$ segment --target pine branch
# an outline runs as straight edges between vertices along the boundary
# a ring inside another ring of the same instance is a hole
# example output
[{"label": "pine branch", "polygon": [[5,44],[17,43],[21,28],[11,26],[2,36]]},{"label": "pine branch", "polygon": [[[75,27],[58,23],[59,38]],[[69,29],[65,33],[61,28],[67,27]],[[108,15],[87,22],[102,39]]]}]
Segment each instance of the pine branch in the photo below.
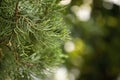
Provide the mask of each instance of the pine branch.
[{"label": "pine branch", "polygon": [[[7,78],[4,75],[8,76],[11,80],[30,80],[31,76],[29,75],[39,75],[42,77],[45,69],[59,64],[62,63],[62,59],[63,57],[61,46],[64,41],[68,39],[69,35],[69,30],[68,32],[67,27],[62,17],[62,15],[59,8],[62,8],[57,5],[57,4],[56,0],[27,0],[29,1],[23,0],[2,0],[1,2],[0,9],[1,13],[0,14],[0,24],[1,22],[0,28],[0,49],[2,50],[2,54],[4,54],[4,56],[0,57],[0,76],[0,80],[4,80]],[[8,69],[6,65],[10,66]],[[5,45],[1,44],[2,43],[6,44]],[[1,52],[0,50],[0,54],[1,56]],[[3,72],[5,73],[1,73],[1,72]]]}]

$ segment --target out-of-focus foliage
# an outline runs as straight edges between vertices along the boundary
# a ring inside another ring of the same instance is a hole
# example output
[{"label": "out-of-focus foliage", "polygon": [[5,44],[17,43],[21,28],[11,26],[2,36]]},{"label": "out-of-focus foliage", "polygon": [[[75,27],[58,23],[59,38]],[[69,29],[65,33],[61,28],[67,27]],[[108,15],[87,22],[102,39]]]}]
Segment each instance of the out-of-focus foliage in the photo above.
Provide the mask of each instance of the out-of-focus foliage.
[{"label": "out-of-focus foliage", "polygon": [[[71,73],[74,68],[80,71],[79,77],[78,75],[76,78],[76,80],[115,80],[119,77],[120,71],[120,5],[119,5],[114,2],[114,3],[103,0],[72,0],[72,1],[67,10],[66,15],[66,21],[72,25],[74,27],[71,27],[72,34],[73,39],[72,41],[74,44],[75,49],[73,51],[69,52],[67,52],[69,56],[69,58],[66,62],[66,66]],[[119,0],[117,1],[120,2]]]},{"label": "out-of-focus foliage", "polygon": [[40,78],[44,77],[45,73],[52,67],[57,65],[62,62],[63,54],[62,55],[61,45],[64,41],[68,39],[69,33],[66,26],[65,22],[63,20],[61,11],[64,11],[64,7],[60,7],[58,4],[58,0],[0,0],[0,80],[33,80],[34,77],[40,75]]}]

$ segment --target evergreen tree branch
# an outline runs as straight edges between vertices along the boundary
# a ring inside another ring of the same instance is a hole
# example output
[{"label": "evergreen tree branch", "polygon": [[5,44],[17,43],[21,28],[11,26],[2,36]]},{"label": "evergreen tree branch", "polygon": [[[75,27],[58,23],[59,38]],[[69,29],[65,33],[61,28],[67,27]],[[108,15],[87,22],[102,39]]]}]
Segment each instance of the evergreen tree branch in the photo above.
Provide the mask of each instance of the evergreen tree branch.
[{"label": "evergreen tree branch", "polygon": [[[28,80],[32,79],[32,75],[39,75],[42,77],[46,68],[51,68],[49,67],[55,66],[61,63],[62,63],[63,54],[62,53],[61,46],[64,41],[68,39],[69,35],[69,32],[65,23],[63,20],[62,15],[59,8],[62,8],[57,5],[57,4],[56,0],[16,0],[2,0],[0,4],[0,12],[1,10],[0,17],[0,24],[1,22],[0,28],[0,55],[3,54],[5,55],[1,57],[0,58],[0,80],[4,80],[7,78],[4,75],[8,76],[11,80]],[[7,68],[7,66],[8,65],[11,67]],[[6,44],[5,45],[1,44],[2,43]],[[1,73],[1,72],[3,72],[5,73]]]}]

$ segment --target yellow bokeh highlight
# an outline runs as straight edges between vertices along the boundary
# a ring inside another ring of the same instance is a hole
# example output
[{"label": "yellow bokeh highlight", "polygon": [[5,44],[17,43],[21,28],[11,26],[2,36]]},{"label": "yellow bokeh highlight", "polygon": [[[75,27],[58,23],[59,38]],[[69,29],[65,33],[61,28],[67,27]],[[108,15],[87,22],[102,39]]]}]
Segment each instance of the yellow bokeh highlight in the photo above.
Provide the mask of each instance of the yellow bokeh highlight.
[{"label": "yellow bokeh highlight", "polygon": [[84,53],[86,46],[83,40],[78,38],[74,40],[75,47],[74,52],[73,50],[70,54],[69,52],[69,56],[70,60],[73,64],[74,65],[78,67],[80,67],[83,62],[83,60],[82,56]]}]

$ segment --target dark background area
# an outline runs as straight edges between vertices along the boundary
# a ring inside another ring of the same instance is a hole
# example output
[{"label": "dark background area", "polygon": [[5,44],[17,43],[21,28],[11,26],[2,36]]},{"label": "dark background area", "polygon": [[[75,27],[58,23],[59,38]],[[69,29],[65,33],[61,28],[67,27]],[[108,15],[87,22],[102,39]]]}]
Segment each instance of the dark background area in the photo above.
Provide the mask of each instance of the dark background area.
[{"label": "dark background area", "polygon": [[[118,78],[120,75],[120,1],[118,0],[118,2],[116,3],[111,1],[111,2],[103,0],[94,0],[91,2],[90,3],[91,0],[72,0],[72,1],[67,9],[67,12],[65,13],[67,22],[73,26],[70,28],[72,32],[71,34],[72,38],[72,42],[74,43],[75,49],[69,52],[66,51],[67,54],[68,52],[69,57],[65,64],[70,72],[74,69],[76,69],[81,73],[76,76],[76,80],[119,80]],[[81,18],[86,18],[87,15],[88,17],[88,13],[84,11],[86,10],[90,10],[90,15],[88,19],[83,19]],[[83,9],[83,10],[81,9],[82,7]],[[82,17],[80,16],[81,14],[82,16]]]}]

